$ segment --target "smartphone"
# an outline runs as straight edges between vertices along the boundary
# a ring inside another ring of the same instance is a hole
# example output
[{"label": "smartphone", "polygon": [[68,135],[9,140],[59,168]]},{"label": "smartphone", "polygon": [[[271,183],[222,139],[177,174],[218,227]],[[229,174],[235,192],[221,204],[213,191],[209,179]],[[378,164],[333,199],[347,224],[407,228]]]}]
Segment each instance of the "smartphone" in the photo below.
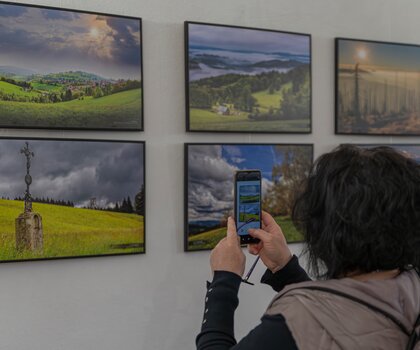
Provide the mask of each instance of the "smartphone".
[{"label": "smartphone", "polygon": [[240,237],[241,244],[258,243],[259,239],[254,238],[247,233],[250,228],[258,229],[261,228],[261,172],[258,170],[242,170],[236,172],[234,184],[235,191],[235,203],[234,207],[236,228],[237,228],[237,232]]}]

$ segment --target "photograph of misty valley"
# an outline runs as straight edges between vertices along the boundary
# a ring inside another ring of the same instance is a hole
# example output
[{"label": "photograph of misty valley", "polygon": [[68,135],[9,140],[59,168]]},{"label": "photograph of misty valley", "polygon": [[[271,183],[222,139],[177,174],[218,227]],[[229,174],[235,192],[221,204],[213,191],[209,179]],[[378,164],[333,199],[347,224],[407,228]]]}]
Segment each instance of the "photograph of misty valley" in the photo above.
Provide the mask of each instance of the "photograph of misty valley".
[{"label": "photograph of misty valley", "polygon": [[300,242],[303,238],[292,223],[290,216],[296,193],[307,176],[313,160],[313,145],[259,144],[186,144],[186,167],[187,171],[186,198],[187,205],[186,212],[186,244],[185,249],[189,251],[211,249],[226,235],[227,218],[233,214],[234,198],[234,174],[236,170],[253,169],[260,169],[262,177],[262,208],[274,216],[276,221],[280,224],[288,242]]},{"label": "photograph of misty valley", "polygon": [[141,21],[137,19],[9,4],[0,4],[0,104],[0,127],[36,128],[142,130]]},{"label": "photograph of misty valley", "polygon": [[342,134],[370,134],[393,135],[420,135],[420,46],[398,44],[345,39],[336,39],[337,66],[336,117],[336,132]]},{"label": "photograph of misty valley", "polygon": [[144,143],[126,142],[67,140],[14,139],[0,139],[0,162],[2,166],[0,172],[0,261],[8,261],[121,254],[144,253],[144,216],[145,200],[144,177]]},{"label": "photograph of misty valley", "polygon": [[311,131],[311,39],[309,35],[254,29],[195,23],[187,23],[187,56],[188,119],[187,123],[189,131],[272,132],[279,132],[307,133]]}]

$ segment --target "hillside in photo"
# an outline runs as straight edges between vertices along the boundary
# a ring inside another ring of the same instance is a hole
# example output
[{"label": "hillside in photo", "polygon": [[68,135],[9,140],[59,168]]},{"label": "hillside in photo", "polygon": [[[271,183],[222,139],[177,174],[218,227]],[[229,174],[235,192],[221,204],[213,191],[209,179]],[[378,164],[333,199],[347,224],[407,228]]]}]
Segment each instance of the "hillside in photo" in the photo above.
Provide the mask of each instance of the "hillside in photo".
[{"label": "hillside in photo", "polygon": [[44,235],[44,249],[42,253],[26,251],[18,252],[15,247],[15,219],[23,212],[23,201],[0,199],[0,220],[1,224],[0,231],[0,261],[16,260],[70,257],[127,253],[140,253],[144,251],[144,232],[143,215],[110,212],[98,210],[75,208],[57,205],[33,203],[33,210],[42,216]]}]

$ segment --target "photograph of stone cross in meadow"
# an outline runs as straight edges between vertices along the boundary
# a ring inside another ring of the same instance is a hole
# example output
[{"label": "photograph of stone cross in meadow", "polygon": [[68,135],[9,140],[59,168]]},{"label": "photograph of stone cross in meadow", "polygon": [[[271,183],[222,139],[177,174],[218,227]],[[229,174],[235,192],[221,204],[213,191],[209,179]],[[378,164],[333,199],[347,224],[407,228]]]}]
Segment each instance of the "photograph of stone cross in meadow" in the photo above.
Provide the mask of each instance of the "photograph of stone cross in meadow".
[{"label": "photograph of stone cross in meadow", "polygon": [[29,5],[0,3],[0,127],[25,128],[137,130],[143,130],[142,105],[142,88],[141,19],[136,18],[58,9]]},{"label": "photograph of stone cross in meadow", "polygon": [[191,22],[185,22],[187,110],[187,131],[240,132],[282,133],[311,133],[311,36],[306,34]]},{"label": "photograph of stone cross in meadow", "polygon": [[0,262],[41,259],[143,253],[145,250],[144,214],[145,208],[144,157],[144,142],[37,139],[0,139],[0,204]]},{"label": "photograph of stone cross in meadow", "polygon": [[341,134],[408,135],[420,135],[420,46],[405,44],[336,38],[336,133]]},{"label": "photograph of stone cross in meadow", "polygon": [[212,249],[226,234],[227,217],[233,215],[234,197],[234,174],[236,170],[259,169],[261,174],[262,209],[269,212],[281,226],[288,243],[299,242],[304,239],[292,222],[290,216],[295,196],[308,174],[313,158],[313,146],[309,144],[185,144],[185,167],[186,171],[185,198],[186,205],[185,212],[185,251]]}]

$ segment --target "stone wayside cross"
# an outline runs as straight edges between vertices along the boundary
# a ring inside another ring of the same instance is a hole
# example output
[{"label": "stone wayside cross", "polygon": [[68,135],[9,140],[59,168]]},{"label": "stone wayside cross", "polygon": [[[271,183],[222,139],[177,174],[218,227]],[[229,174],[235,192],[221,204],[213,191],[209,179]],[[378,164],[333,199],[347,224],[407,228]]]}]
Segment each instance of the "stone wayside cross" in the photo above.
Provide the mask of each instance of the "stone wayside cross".
[{"label": "stone wayside cross", "polygon": [[26,141],[26,145],[20,152],[26,156],[27,162],[27,172],[25,178],[25,182],[27,186],[24,199],[25,199],[25,213],[28,213],[32,211],[32,198],[30,192],[30,186],[32,182],[32,178],[30,174],[31,158],[35,156],[34,153],[29,150],[29,143],[27,142]]},{"label": "stone wayside cross", "polygon": [[19,152],[25,155],[26,159],[26,166],[27,170],[25,180],[26,185],[24,211],[15,221],[16,239],[16,248],[18,252],[30,251],[39,253],[43,253],[43,236],[42,219],[41,215],[32,211],[32,197],[30,193],[30,186],[32,182],[32,178],[30,174],[31,160],[35,155],[34,152],[30,151],[28,142],[26,142],[26,146]]}]

